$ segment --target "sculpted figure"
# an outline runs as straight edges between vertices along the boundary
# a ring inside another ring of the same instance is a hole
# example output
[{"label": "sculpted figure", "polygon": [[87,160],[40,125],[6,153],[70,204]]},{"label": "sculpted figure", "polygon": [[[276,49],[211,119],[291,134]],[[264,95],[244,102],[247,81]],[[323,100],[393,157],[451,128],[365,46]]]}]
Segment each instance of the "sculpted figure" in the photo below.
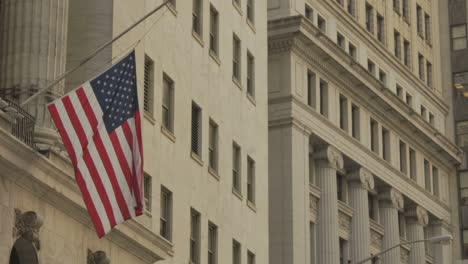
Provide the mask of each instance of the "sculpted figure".
[{"label": "sculpted figure", "polygon": [[110,264],[110,260],[107,257],[105,252],[103,251],[98,251],[92,252],[92,251],[88,249],[87,264]]},{"label": "sculpted figure", "polygon": [[40,244],[39,233],[40,229],[43,224],[42,220],[36,212],[30,211],[23,213],[22,214],[20,210],[16,209],[15,212],[16,215],[14,233],[17,238],[10,255],[10,264],[35,264],[39,263],[38,260],[37,251],[40,250]]}]

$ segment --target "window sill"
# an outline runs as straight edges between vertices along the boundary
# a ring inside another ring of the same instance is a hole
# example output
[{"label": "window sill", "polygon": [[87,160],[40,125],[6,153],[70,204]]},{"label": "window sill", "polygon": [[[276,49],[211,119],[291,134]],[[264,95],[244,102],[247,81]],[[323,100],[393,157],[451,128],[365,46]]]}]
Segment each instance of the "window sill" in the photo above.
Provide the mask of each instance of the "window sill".
[{"label": "window sill", "polygon": [[199,35],[200,34],[192,30],[192,35],[195,40],[202,46],[200,47],[204,47],[204,43],[201,36]]},{"label": "window sill", "polygon": [[254,22],[247,18],[246,20],[247,24],[252,30],[255,34],[256,32],[256,31],[255,27]]},{"label": "window sill", "polygon": [[238,199],[242,201],[243,200],[243,196],[242,195],[239,191],[234,188],[232,188],[232,192]]},{"label": "window sill", "polygon": [[199,155],[191,151],[191,158],[201,166],[203,166],[203,162],[201,158],[198,156]]},{"label": "window sill", "polygon": [[175,143],[176,139],[176,138],[172,131],[169,130],[163,126],[161,126],[161,132],[173,142]]},{"label": "window sill", "polygon": [[155,125],[156,121],[152,115],[152,114],[146,111],[144,111],[143,115],[145,119],[151,123],[153,125]]},{"label": "window sill", "polygon": [[172,13],[176,18],[177,16],[177,11],[175,6],[174,6],[170,3],[169,3],[166,5],[167,7]]},{"label": "window sill", "polygon": [[235,8],[238,12],[241,17],[243,14],[240,4],[239,2],[239,4],[234,1],[236,0],[232,0],[232,3]]},{"label": "window sill", "polygon": [[247,205],[252,211],[256,213],[257,211],[255,204],[250,201],[247,201]]},{"label": "window sill", "polygon": [[249,101],[255,106],[256,106],[256,102],[254,97],[248,93],[246,95]]},{"label": "window sill", "polygon": [[218,181],[220,181],[220,176],[219,176],[217,171],[209,166],[208,169],[209,174]]},{"label": "window sill", "polygon": [[221,63],[218,56],[214,51],[210,49],[209,52],[210,57],[219,65],[221,64]]},{"label": "window sill", "polygon": [[243,89],[242,84],[240,82],[237,78],[233,76],[232,79],[233,81],[236,85],[242,92]]}]

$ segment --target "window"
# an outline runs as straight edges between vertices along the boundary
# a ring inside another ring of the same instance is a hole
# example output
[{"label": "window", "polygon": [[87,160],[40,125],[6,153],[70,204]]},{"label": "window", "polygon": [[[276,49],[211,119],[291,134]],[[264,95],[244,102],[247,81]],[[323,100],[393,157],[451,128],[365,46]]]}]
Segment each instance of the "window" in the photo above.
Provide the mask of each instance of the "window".
[{"label": "window", "polygon": [[379,72],[379,81],[386,86],[387,82],[386,73],[380,69]]},{"label": "window", "polygon": [[406,104],[412,107],[413,103],[412,95],[411,95],[407,93],[406,96]]},{"label": "window", "polygon": [[348,0],[347,3],[347,11],[350,15],[355,16],[355,0]]},{"label": "window", "polygon": [[306,4],[305,7],[305,17],[311,21],[313,21],[313,10],[310,6]]},{"label": "window", "polygon": [[232,174],[233,180],[233,191],[235,191],[239,193],[241,193],[241,174],[240,176],[241,170],[240,172],[241,166],[241,160],[240,155],[241,157],[241,151],[240,146],[233,142],[233,176]]},{"label": "window", "polygon": [[144,173],[144,193],[145,205],[145,209],[147,212],[151,212],[152,210],[152,177],[146,173]]},{"label": "window", "polygon": [[348,242],[345,240],[341,238],[339,238],[339,242],[340,258],[340,264],[347,264],[348,262],[347,249],[348,251]]},{"label": "window", "polygon": [[406,239],[406,218],[403,212],[398,212],[398,218],[399,234],[400,238],[402,238]]},{"label": "window", "polygon": [[310,264],[316,264],[316,248],[315,223],[311,222],[309,224],[309,230],[310,248]]},{"label": "window", "polygon": [[452,48],[454,50],[459,50],[466,49],[467,45],[466,30],[466,24],[461,24],[463,25],[459,25],[453,26],[451,28]]},{"label": "window", "polygon": [[369,59],[367,65],[368,70],[372,75],[373,76],[375,77],[376,69],[374,68],[376,68],[374,63],[370,60]]},{"label": "window", "polygon": [[248,251],[247,256],[247,264],[255,264],[255,254],[254,254],[250,251]]},{"label": "window", "polygon": [[366,4],[366,27],[367,31],[371,33],[372,34],[374,33],[373,10],[372,6],[370,6],[367,2]]},{"label": "window", "polygon": [[190,263],[193,264],[199,264],[200,262],[200,213],[195,210],[192,207],[191,212],[191,219],[190,240]]},{"label": "window", "polygon": [[317,15],[317,25],[320,30],[324,33],[326,33],[326,21],[322,16],[318,15]]},{"label": "window", "polygon": [[191,131],[192,135],[191,140],[191,151],[199,157],[201,157],[201,108],[194,102],[192,102],[192,118]]},{"label": "window", "polygon": [[247,94],[254,98],[255,94],[255,60],[253,56],[250,52],[247,52]]},{"label": "window", "polygon": [[409,149],[409,160],[410,178],[413,179],[415,182],[416,180],[417,175],[416,160],[416,153],[414,149],[410,148]]},{"label": "window", "polygon": [[408,22],[409,18],[409,0],[402,0],[403,2],[403,7],[402,5],[403,12],[403,16]]},{"label": "window", "polygon": [[406,175],[408,175],[407,166],[407,148],[406,144],[402,141],[401,140],[399,144],[400,160],[400,172],[401,172]]},{"label": "window", "polygon": [[418,4],[417,7],[417,32],[420,37],[423,37],[423,14],[422,9]]},{"label": "window", "polygon": [[384,17],[378,14],[377,17],[377,36],[378,40],[382,43],[385,43],[385,32]]},{"label": "window", "polygon": [[390,162],[391,160],[391,149],[390,138],[390,134],[389,130],[383,127],[382,128],[382,153],[383,159]]},{"label": "window", "polygon": [[234,34],[233,37],[233,79],[234,79],[239,82],[240,82],[241,72],[240,73],[241,53],[241,43],[239,38]]},{"label": "window", "polygon": [[394,11],[398,13],[399,15],[400,13],[400,1],[398,0],[393,0],[393,7]]},{"label": "window", "polygon": [[209,168],[210,168],[216,172],[218,171],[218,126],[214,121],[210,119],[209,124]]},{"label": "window", "polygon": [[255,11],[254,0],[247,0],[247,20],[253,25],[255,21]]},{"label": "window", "polygon": [[429,112],[429,122],[432,127],[436,126],[435,125],[435,119],[434,114]]},{"label": "window", "polygon": [[351,115],[352,121],[351,119],[352,129],[352,137],[358,139],[359,141],[360,137],[360,114],[359,107],[353,104],[352,103],[351,110],[352,114]]},{"label": "window", "polygon": [[418,56],[419,73],[419,78],[424,81],[425,79],[424,61],[424,57],[420,54]]},{"label": "window", "polygon": [[396,88],[396,94],[402,101],[403,99],[403,88],[399,85],[397,83]]},{"label": "window", "polygon": [[427,74],[426,72],[427,85],[432,88],[433,87],[432,70],[432,64],[428,61],[427,60],[426,66],[426,70]]},{"label": "window", "polygon": [[433,194],[438,197],[439,197],[439,172],[437,167],[433,166],[432,169],[432,186]]},{"label": "window", "polygon": [[369,218],[375,221],[376,222],[378,222],[378,206],[375,205],[378,205],[378,200],[376,196],[370,193],[368,193],[368,204],[369,214]]},{"label": "window", "polygon": [[193,0],[192,21],[192,31],[198,35],[199,36],[203,35],[202,34],[202,0]]},{"label": "window", "polygon": [[164,128],[172,132],[174,132],[174,83],[165,73],[163,76],[163,85],[162,108],[162,124]]},{"label": "window", "polygon": [[401,37],[399,32],[398,31],[394,31],[394,55],[399,59],[401,59]]},{"label": "window", "polygon": [[315,73],[314,73],[309,70],[307,73],[307,104],[313,108],[316,109],[316,77]]},{"label": "window", "polygon": [[355,60],[357,60],[357,51],[356,46],[355,46],[351,43],[348,44],[349,48],[348,46],[349,50],[349,55]]},{"label": "window", "polygon": [[403,49],[403,61],[405,66],[410,67],[411,58],[410,51],[410,43],[406,40],[404,40]]},{"label": "window", "polygon": [[379,151],[378,146],[378,124],[375,120],[371,119],[370,120],[370,136],[371,150],[376,153],[380,152]]},{"label": "window", "polygon": [[427,120],[427,112],[426,108],[422,105],[421,104],[420,111],[421,117],[425,120]]},{"label": "window", "polygon": [[426,43],[431,44],[432,39],[431,30],[431,21],[430,17],[426,12],[425,17],[425,33]]},{"label": "window", "polygon": [[170,241],[171,241],[172,223],[172,192],[163,186],[161,186],[161,199],[160,204],[161,202],[160,213],[160,235],[166,239]]},{"label": "window", "polygon": [[337,44],[341,49],[346,50],[346,46],[345,39],[343,35],[339,33],[337,33]]},{"label": "window", "polygon": [[219,52],[219,16],[217,10],[211,4],[210,9],[210,41],[209,46],[210,44],[210,50],[214,55],[218,56]]},{"label": "window", "polygon": [[425,183],[425,187],[426,191],[431,192],[432,192],[432,188],[431,187],[432,183],[431,182],[431,178],[430,163],[425,158],[424,160],[424,169]]},{"label": "window", "polygon": [[208,264],[217,264],[218,262],[218,230],[216,225],[210,222],[208,224]]},{"label": "window", "polygon": [[143,107],[144,111],[152,116],[153,114],[153,107],[154,79],[154,63],[152,59],[146,55],[145,57],[144,74],[144,92]]},{"label": "window", "polygon": [[339,98],[339,114],[340,128],[346,131],[348,130],[348,103],[347,98],[342,95],[340,95]]},{"label": "window", "polygon": [[320,113],[326,117],[328,117],[328,83],[323,80],[320,80]]},{"label": "window", "polygon": [[337,173],[336,175],[337,179],[337,199],[342,202],[345,203],[347,203],[347,183],[345,179],[341,174]]},{"label": "window", "polygon": [[255,162],[252,158],[248,156],[247,161],[247,201],[252,202],[250,203],[255,204]]},{"label": "window", "polygon": [[241,264],[241,247],[240,243],[235,240],[233,240],[233,246],[232,250],[233,254],[233,264]]}]

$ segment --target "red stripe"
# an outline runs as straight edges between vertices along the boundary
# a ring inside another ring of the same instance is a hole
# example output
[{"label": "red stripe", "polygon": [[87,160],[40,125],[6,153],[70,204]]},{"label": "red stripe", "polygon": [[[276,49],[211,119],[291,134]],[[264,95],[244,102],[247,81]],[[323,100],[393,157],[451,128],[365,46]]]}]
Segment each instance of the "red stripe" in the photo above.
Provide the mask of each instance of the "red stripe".
[{"label": "red stripe", "polygon": [[[139,182],[140,174],[136,167],[136,160],[134,150],[135,147],[134,144],[139,142],[134,142],[134,136],[136,136],[136,141],[138,141],[138,136],[133,134],[128,124],[128,120],[122,124],[122,129],[126,139],[128,143],[131,147],[132,155],[132,174],[133,176],[131,180],[132,191],[134,199],[135,199],[136,205],[135,209],[136,215],[141,215],[143,211],[142,197],[141,189],[139,186]],[[142,158],[140,155],[140,162]],[[135,121],[137,119],[132,119]],[[135,126],[136,128],[136,121]]]},{"label": "red stripe", "polygon": [[91,219],[94,225],[99,238],[105,235],[102,223],[99,217],[96,209],[87,188],[84,180],[80,172],[77,167],[77,162],[76,155],[74,151],[73,147],[67,133],[61,120],[57,110],[55,104],[50,104],[48,108],[52,118],[61,136],[63,142],[71,159],[75,169],[75,178],[82,194],[84,202],[89,213]]},{"label": "red stripe", "polygon": [[127,183],[131,190],[131,180],[132,174],[127,161],[121,145],[118,139],[118,137],[115,131],[115,130],[109,134],[109,136],[115,151],[120,165],[123,171]]},{"label": "red stripe", "polygon": [[92,179],[95,185],[102,202],[110,223],[111,228],[116,225],[115,217],[113,213],[113,209],[109,200],[108,195],[106,192],[101,179],[93,161],[87,148],[88,144],[84,131],[73,107],[69,97],[66,97],[62,99],[66,111],[75,130],[83,150],[83,159],[90,173]]},{"label": "red stripe", "polygon": [[113,167],[109,157],[106,149],[103,144],[102,139],[98,130],[98,122],[93,111],[89,103],[88,99],[82,88],[76,91],[81,105],[86,115],[91,127],[93,131],[93,140],[106,171],[112,186],[118,204],[122,215],[125,220],[130,218],[130,213],[117,180],[116,174]]}]

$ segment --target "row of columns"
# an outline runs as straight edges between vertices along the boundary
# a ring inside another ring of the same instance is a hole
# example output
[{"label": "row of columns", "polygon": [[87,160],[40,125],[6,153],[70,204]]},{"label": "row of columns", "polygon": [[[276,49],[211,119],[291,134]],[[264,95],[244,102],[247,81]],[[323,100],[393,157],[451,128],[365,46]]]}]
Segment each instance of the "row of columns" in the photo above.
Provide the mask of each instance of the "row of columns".
[{"label": "row of columns", "polygon": [[[338,150],[329,146],[316,150],[314,154],[317,185],[321,190],[321,196],[318,203],[317,222],[317,263],[326,264],[333,264],[340,263],[339,235],[337,189],[337,170],[343,169],[343,157]],[[347,175],[349,190],[349,202],[354,211],[351,224],[350,243],[351,263],[355,263],[370,256],[370,223],[369,216],[368,191],[374,189],[374,179],[372,174],[364,168],[360,167]],[[400,243],[399,220],[398,212],[404,208],[404,200],[402,194],[391,186],[379,191],[380,217],[384,229],[382,248],[387,249]],[[428,212],[420,206],[406,207],[405,214],[407,221],[407,237],[409,241],[420,240],[424,239],[424,226],[428,224]],[[425,243],[417,243],[412,245],[409,257],[409,264],[425,264]],[[400,263],[400,248],[398,247],[381,256],[382,264],[391,264]]]}]

